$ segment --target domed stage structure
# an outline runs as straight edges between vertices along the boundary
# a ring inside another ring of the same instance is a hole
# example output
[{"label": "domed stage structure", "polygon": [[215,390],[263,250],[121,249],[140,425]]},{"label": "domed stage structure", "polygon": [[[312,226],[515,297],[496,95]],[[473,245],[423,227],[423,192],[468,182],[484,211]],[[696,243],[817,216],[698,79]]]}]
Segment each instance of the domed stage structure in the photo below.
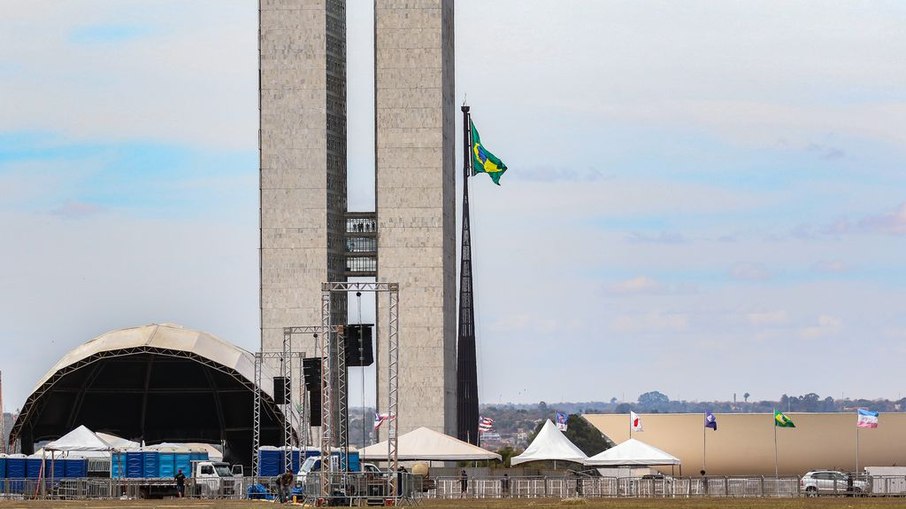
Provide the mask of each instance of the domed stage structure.
[{"label": "domed stage structure", "polygon": [[[169,324],[154,324],[146,326],[116,330],[97,337],[70,351],[40,380],[26,401],[11,431],[10,441],[19,438],[24,454],[33,452],[35,442],[58,438],[80,425],[150,444],[165,442],[200,442],[224,444],[224,460],[249,466],[252,462],[255,382],[255,355],[207,333]],[[267,388],[261,388],[260,440],[264,444],[283,444],[283,414]],[[270,380],[272,375],[263,372],[262,380]]]}]

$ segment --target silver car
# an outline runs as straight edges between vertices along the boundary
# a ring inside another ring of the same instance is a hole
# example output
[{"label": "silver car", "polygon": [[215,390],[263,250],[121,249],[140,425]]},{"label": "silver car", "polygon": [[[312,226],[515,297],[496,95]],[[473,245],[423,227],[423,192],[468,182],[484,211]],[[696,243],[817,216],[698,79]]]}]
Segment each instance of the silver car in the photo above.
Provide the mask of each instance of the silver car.
[{"label": "silver car", "polygon": [[803,475],[800,480],[800,491],[807,496],[817,496],[820,494],[847,494],[855,496],[859,496],[867,491],[867,484],[864,480],[855,479],[850,475],[841,471],[820,470],[818,471],[810,471]]}]

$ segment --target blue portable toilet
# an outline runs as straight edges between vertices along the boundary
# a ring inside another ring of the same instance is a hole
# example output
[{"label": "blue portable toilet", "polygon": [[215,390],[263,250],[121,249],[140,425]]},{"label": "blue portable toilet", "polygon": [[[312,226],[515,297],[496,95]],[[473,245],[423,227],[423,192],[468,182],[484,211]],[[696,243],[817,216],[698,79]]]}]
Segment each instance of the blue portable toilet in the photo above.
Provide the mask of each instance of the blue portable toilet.
[{"label": "blue portable toilet", "polygon": [[10,479],[22,479],[26,478],[26,456],[21,454],[15,454],[7,456],[6,460],[6,477]]},{"label": "blue portable toilet", "polygon": [[44,460],[44,477],[48,479],[52,478],[56,480],[65,476],[65,463],[63,458],[56,458],[46,457]]},{"label": "blue portable toilet", "polygon": [[264,446],[259,448],[259,475],[265,477],[274,477],[282,474],[283,464],[283,457],[282,450],[272,446]]},{"label": "blue portable toilet", "polygon": [[111,477],[115,479],[119,479],[124,478],[125,474],[125,468],[126,454],[123,452],[115,452],[111,454]]},{"label": "blue portable toilet", "polygon": [[25,472],[25,477],[29,479],[37,479],[40,477],[41,473],[43,458],[39,457],[27,457],[25,460],[26,471]]},{"label": "blue portable toilet", "polygon": [[0,478],[6,478],[6,469],[7,455],[5,454],[0,454]]},{"label": "blue portable toilet", "polygon": [[142,478],[144,473],[143,451],[127,451],[125,461],[126,470],[125,474],[126,478]]},{"label": "blue portable toilet", "polygon": [[182,469],[184,474],[187,478],[192,476],[191,463],[191,453],[185,452],[178,452],[174,454],[175,460],[175,465],[176,469]]},{"label": "blue portable toilet", "polygon": [[[159,452],[158,463],[160,478],[171,478],[175,477],[176,473],[175,453],[171,452]],[[183,474],[186,474],[185,470]]]},{"label": "blue portable toilet", "polygon": [[143,465],[143,477],[148,478],[156,478],[161,477],[159,465],[159,452],[155,451],[142,451]]},{"label": "blue portable toilet", "polygon": [[87,477],[87,470],[88,460],[85,458],[66,458],[64,465],[64,477],[69,478],[82,478]]}]

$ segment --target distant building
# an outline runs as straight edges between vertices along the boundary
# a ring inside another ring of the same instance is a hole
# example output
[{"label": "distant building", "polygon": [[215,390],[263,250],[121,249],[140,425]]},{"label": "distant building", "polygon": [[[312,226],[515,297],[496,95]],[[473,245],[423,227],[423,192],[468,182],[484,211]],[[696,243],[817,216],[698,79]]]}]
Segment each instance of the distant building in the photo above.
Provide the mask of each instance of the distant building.
[{"label": "distant building", "polygon": [[[774,428],[772,414],[716,414],[718,430],[705,429],[703,413],[688,414],[641,414],[644,432],[633,432],[632,437],[659,448],[682,460],[682,475],[696,475],[704,467],[709,475],[774,475],[775,468]],[[785,413],[794,421],[796,428],[777,428],[777,464],[780,475],[799,475],[812,469],[856,470],[856,443],[858,430],[858,465],[860,470],[866,466],[906,465],[906,414],[886,413],[881,415],[879,427],[874,429],[857,429],[856,413]],[[629,439],[629,416],[625,414],[584,414],[584,418],[617,444]]]}]

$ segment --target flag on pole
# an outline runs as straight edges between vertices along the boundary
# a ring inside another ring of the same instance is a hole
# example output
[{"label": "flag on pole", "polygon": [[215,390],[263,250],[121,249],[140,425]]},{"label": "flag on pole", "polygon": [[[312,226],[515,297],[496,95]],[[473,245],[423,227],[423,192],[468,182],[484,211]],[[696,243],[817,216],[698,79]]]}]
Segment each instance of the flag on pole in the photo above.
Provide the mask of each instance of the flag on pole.
[{"label": "flag on pole", "polygon": [[567,416],[565,413],[557,412],[556,415],[556,425],[559,430],[563,432],[567,431]]},{"label": "flag on pole", "polygon": [[632,411],[630,411],[630,422],[632,431],[640,432],[644,431],[639,415]]},{"label": "flag on pole", "polygon": [[858,409],[857,427],[862,428],[877,428],[879,419],[879,412],[866,410],[867,409]]},{"label": "flag on pole", "polygon": [[493,429],[494,419],[487,417],[480,417],[478,427],[480,432],[489,432]]},{"label": "flag on pole", "polygon": [[715,432],[717,429],[717,423],[716,418],[710,411],[706,411],[705,416],[704,427],[713,429]]},{"label": "flag on pole", "polygon": [[389,420],[395,418],[395,416],[392,416],[386,413],[378,414],[380,413],[375,413],[374,422],[373,426],[375,431],[379,429],[384,421]]},{"label": "flag on pole", "polygon": [[781,412],[774,409],[774,423],[775,427],[794,428],[796,427],[792,420],[787,416]]},{"label": "flag on pole", "polygon": [[472,175],[479,173],[487,173],[496,185],[500,185],[499,179],[507,169],[506,165],[497,157],[485,149],[482,143],[477,129],[470,119],[472,162]]}]

